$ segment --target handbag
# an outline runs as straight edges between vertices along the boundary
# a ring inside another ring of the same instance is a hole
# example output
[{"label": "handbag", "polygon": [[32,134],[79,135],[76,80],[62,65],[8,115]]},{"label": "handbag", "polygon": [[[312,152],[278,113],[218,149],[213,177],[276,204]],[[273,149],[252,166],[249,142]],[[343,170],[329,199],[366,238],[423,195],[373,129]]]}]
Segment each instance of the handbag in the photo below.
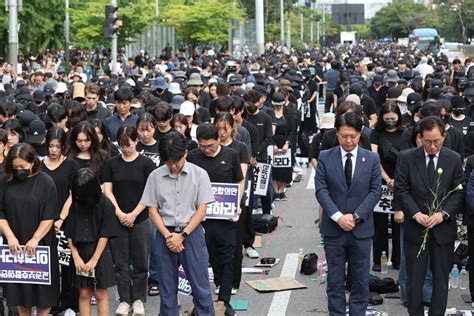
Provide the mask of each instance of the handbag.
[{"label": "handbag", "polygon": [[276,217],[270,214],[253,214],[252,217],[253,225],[255,232],[262,233],[271,233],[278,225],[278,217]]},{"label": "handbag", "polygon": [[302,273],[306,275],[310,275],[317,271],[318,259],[318,258],[317,254],[313,253],[309,253],[304,256],[301,264],[300,273]]}]

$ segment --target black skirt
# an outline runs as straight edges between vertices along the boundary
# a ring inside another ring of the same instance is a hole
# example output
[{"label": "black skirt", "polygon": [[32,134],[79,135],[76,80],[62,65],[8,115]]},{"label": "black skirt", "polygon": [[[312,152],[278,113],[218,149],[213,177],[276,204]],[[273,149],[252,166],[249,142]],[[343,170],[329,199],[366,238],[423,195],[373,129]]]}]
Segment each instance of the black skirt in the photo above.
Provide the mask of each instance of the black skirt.
[{"label": "black skirt", "polygon": [[[95,279],[93,278],[82,276],[75,274],[73,281],[73,286],[77,288],[104,289],[112,287],[116,285],[116,281],[114,272],[112,255],[108,243],[95,268]],[[93,255],[97,246],[97,243],[81,243],[76,245],[78,252],[84,263],[87,263]],[[71,260],[71,264],[75,267],[73,260]]]}]

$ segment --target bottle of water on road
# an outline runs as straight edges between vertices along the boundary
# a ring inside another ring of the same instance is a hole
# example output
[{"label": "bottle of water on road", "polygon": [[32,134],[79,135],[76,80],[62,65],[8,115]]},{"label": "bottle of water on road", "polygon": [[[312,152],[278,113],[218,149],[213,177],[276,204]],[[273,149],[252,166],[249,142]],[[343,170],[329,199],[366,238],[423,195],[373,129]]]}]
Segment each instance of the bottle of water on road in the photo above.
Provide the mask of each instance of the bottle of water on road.
[{"label": "bottle of water on road", "polygon": [[381,274],[388,274],[388,270],[387,261],[388,261],[387,256],[385,251],[382,251],[381,260],[380,258],[381,268]]},{"label": "bottle of water on road", "polygon": [[451,276],[451,288],[458,288],[459,284],[459,271],[456,264],[454,264],[450,274]]},{"label": "bottle of water on road", "polygon": [[467,288],[468,280],[468,273],[466,270],[465,266],[462,266],[462,268],[459,275],[459,279],[458,283],[459,289],[464,290]]}]

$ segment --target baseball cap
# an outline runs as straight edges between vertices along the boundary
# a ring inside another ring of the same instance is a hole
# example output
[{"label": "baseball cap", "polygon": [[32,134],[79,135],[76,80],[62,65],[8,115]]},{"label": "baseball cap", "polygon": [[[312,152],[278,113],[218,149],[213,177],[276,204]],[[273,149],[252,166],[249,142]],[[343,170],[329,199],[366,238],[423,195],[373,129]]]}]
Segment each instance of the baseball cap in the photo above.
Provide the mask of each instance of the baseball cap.
[{"label": "baseball cap", "polygon": [[34,119],[36,120],[31,121],[29,125],[28,126],[28,135],[27,142],[30,143],[39,143],[43,142],[46,132],[46,127],[44,122],[38,119]]},{"label": "baseball cap", "polygon": [[186,116],[190,116],[194,114],[195,108],[193,103],[189,101],[184,101],[181,105],[179,114],[180,113]]}]

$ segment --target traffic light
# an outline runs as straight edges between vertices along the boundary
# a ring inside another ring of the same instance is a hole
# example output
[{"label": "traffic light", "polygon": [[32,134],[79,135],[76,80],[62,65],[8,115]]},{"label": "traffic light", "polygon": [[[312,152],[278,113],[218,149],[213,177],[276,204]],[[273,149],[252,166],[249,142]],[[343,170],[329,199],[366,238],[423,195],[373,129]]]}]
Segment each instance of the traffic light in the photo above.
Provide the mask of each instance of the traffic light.
[{"label": "traffic light", "polygon": [[110,38],[116,33],[119,27],[115,24],[118,20],[117,16],[116,18],[116,14],[118,7],[116,6],[110,5],[106,5],[105,10],[104,34],[105,37]]}]

